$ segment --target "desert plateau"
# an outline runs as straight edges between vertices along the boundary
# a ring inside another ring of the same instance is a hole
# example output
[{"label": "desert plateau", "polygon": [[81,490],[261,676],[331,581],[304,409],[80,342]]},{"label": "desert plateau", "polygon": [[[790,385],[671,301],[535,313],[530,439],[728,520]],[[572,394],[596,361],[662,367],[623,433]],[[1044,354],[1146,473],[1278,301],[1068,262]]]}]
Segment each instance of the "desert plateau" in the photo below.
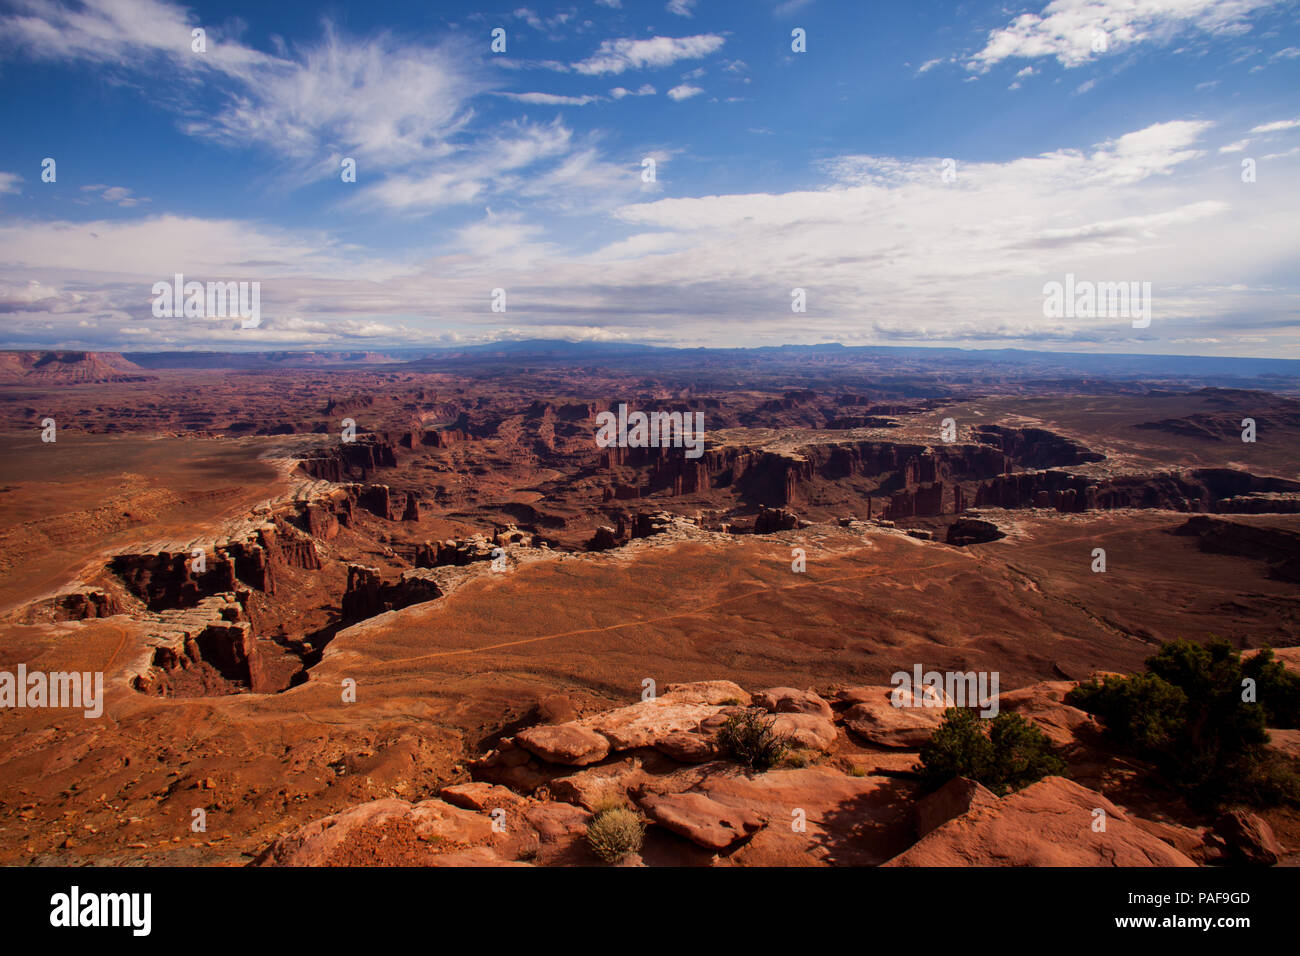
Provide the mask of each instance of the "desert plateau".
[{"label": "desert plateau", "polygon": [[[165,356],[63,356],[53,381],[40,358],[18,357],[31,371],[0,387],[6,457],[0,495],[4,565],[3,664],[32,673],[103,672],[102,717],[51,707],[0,711],[0,859],[11,864],[350,865],[601,864],[585,836],[594,814],[626,806],[645,819],[644,842],[632,859],[649,865],[1236,865],[1295,862],[1300,826],[1294,804],[1228,809],[1186,792],[1065,697],[1096,673],[1139,673],[1164,642],[1225,640],[1238,652],[1267,647],[1295,670],[1300,572],[1300,401],[1278,393],[1176,381],[1041,382],[1033,361],[915,376],[890,351],[818,350],[742,363],[722,352],[677,368],[672,351],[556,353],[503,383],[493,370],[519,348],[469,350],[395,363],[187,369]],[[898,706],[895,675],[914,672],[996,674],[998,711],[1022,716],[1062,759],[1058,772],[1001,796],[962,776],[935,790],[917,763],[946,709]],[[704,449],[598,447],[598,417],[619,403],[648,412],[704,413]],[[739,764],[718,737],[731,716],[763,713],[788,748],[765,773]],[[1300,729],[1269,729],[1269,757],[1295,761]],[[1236,433],[1244,415],[1257,420],[1260,440],[1244,444]],[[1104,833],[1089,829],[1097,806],[1112,818]],[[41,441],[44,420],[56,422],[57,440]]]}]

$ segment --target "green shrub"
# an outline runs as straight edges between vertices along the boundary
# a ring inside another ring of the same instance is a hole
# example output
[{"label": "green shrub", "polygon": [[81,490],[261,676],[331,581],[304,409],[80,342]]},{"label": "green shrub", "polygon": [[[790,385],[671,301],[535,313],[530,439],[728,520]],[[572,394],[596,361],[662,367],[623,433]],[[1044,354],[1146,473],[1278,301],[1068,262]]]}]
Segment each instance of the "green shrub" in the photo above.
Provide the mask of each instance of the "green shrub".
[{"label": "green shrub", "polygon": [[945,711],[943,722],[921,749],[918,769],[926,788],[936,788],[954,777],[962,776],[974,779],[999,795],[1021,788],[1045,776],[1064,774],[1066,764],[1052,752],[1049,739],[1040,730],[1018,715],[1004,712],[989,720],[983,720],[972,709],[950,708]]},{"label": "green shrub", "polygon": [[641,817],[634,811],[620,807],[600,810],[588,824],[586,838],[591,851],[605,863],[616,863],[629,855],[640,852],[643,843],[645,824]]},{"label": "green shrub", "polygon": [[1276,660],[1271,649],[1266,647],[1242,663],[1243,675],[1256,681],[1257,700],[1265,710],[1267,726],[1282,729],[1292,729],[1300,727],[1300,676],[1287,669],[1282,663]]},{"label": "green shrub", "polygon": [[[1300,708],[1300,680],[1285,671],[1267,650],[1244,663],[1238,651],[1222,639],[1202,644],[1180,639],[1163,645],[1146,663],[1149,673],[1091,681],[1070,692],[1065,701],[1099,717],[1111,739],[1152,763],[1168,781],[1198,803],[1215,807],[1240,801],[1263,806],[1296,799],[1300,792],[1294,771],[1267,750],[1266,722],[1294,723]],[[1247,677],[1256,681],[1256,701],[1244,701],[1243,682]]]},{"label": "green shrub", "polygon": [[749,709],[740,713],[731,715],[719,731],[717,738],[719,749],[724,755],[753,770],[764,771],[779,763],[789,749],[789,738],[774,731],[775,719],[756,709]]}]

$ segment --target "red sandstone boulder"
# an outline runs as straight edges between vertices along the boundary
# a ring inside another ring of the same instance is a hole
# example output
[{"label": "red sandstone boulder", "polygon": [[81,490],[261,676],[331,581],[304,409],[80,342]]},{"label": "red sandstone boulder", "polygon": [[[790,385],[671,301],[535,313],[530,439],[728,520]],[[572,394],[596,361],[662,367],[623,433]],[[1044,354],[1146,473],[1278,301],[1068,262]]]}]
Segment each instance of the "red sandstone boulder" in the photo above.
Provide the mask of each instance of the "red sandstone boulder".
[{"label": "red sandstone boulder", "polygon": [[542,759],[551,763],[580,766],[598,762],[610,752],[610,742],[605,736],[576,722],[562,724],[533,726],[520,732],[514,738],[517,743]]},{"label": "red sandstone boulder", "polygon": [[831,721],[820,716],[808,713],[778,713],[773,720],[772,728],[775,733],[787,736],[794,747],[824,751],[829,749],[835,742],[838,732]]},{"label": "red sandstone boulder", "polygon": [[703,763],[717,758],[718,750],[714,740],[701,733],[679,731],[669,734],[654,743],[655,749],[673,759],[683,763]]},{"label": "red sandstone boulder", "polygon": [[695,703],[713,705],[733,705],[748,706],[751,701],[751,695],[734,682],[726,680],[712,680],[698,682],[669,684],[661,697],[670,698],[683,703]]},{"label": "red sandstone boulder", "polygon": [[[1135,824],[1127,814],[1100,794],[1060,777],[1048,777],[991,804],[977,807],[939,826],[908,850],[888,862],[886,866],[1195,866],[1194,860]],[[1093,830],[1096,808],[1105,811],[1105,830]]]},{"label": "red sandstone boulder", "polygon": [[828,720],[832,719],[833,714],[828,702],[815,692],[786,687],[776,687],[760,691],[753,696],[752,703],[774,713],[793,713],[812,714]]},{"label": "red sandstone boulder", "polygon": [[698,792],[674,794],[647,794],[638,801],[650,819],[706,848],[722,850],[763,827],[763,820],[750,810],[725,806]]},{"label": "red sandstone boulder", "polygon": [[718,713],[718,706],[684,702],[673,697],[664,697],[650,700],[582,719],[578,725],[607,739],[609,748],[620,750],[651,746],[671,733],[696,731],[704,719]]},{"label": "red sandstone boulder", "polygon": [[629,802],[628,792],[643,782],[646,776],[641,758],[628,757],[621,760],[599,765],[551,780],[548,787],[550,795],[555,799],[593,810],[605,804]]},{"label": "red sandstone boulder", "polygon": [[873,688],[854,688],[853,693],[858,700],[844,715],[844,723],[850,730],[872,743],[886,747],[916,750],[924,745],[938,726],[942,723],[944,711],[952,703],[946,696],[943,700],[916,699],[909,691],[889,686],[880,686]]},{"label": "red sandstone boulder", "polygon": [[915,825],[918,838],[925,836],[945,823],[972,810],[996,804],[998,797],[976,781],[960,776],[949,781],[937,790],[918,800],[915,809]]},{"label": "red sandstone boulder", "polygon": [[1224,841],[1231,861],[1254,866],[1272,866],[1279,862],[1285,851],[1276,839],[1268,823],[1255,814],[1240,810],[1234,810],[1219,817],[1214,826],[1214,833]]},{"label": "red sandstone boulder", "polygon": [[454,806],[464,809],[482,812],[501,807],[512,807],[520,803],[523,798],[506,787],[483,782],[470,782],[443,788],[439,794],[442,799]]},{"label": "red sandstone boulder", "polygon": [[1070,681],[1043,682],[1000,694],[998,698],[999,712],[1005,711],[1019,714],[1042,730],[1055,747],[1066,747],[1079,742],[1084,737],[1095,737],[1102,729],[1092,716],[1081,710],[1064,703],[1064,696],[1077,685]]},{"label": "red sandstone boulder", "polygon": [[259,858],[258,865],[304,866],[400,864],[423,865],[447,850],[470,845],[488,845],[494,837],[490,816],[452,806],[438,799],[415,804],[392,798],[358,805],[340,813],[311,822],[276,840]]}]

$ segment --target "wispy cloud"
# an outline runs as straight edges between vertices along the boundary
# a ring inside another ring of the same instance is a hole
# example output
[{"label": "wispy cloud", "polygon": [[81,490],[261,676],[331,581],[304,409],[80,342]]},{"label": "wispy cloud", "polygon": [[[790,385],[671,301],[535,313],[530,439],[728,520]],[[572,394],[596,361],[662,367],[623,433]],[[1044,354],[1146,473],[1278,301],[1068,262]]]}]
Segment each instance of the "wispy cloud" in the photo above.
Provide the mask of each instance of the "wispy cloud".
[{"label": "wispy cloud", "polygon": [[148,198],[134,196],[131,189],[119,186],[109,186],[101,184],[92,184],[81,187],[82,193],[97,194],[99,199],[123,208],[130,208],[140,204],[150,202]]},{"label": "wispy cloud", "polygon": [[646,39],[623,39],[605,40],[591,57],[571,65],[574,70],[587,75],[620,74],[630,69],[661,68],[686,59],[697,59],[711,54],[723,46],[725,38],[714,33],[679,38],[657,37]]},{"label": "wispy cloud", "polygon": [[1263,134],[1283,131],[1300,127],[1300,118],[1287,120],[1277,121],[1256,126],[1251,129],[1251,133]]},{"label": "wispy cloud", "polygon": [[581,106],[600,101],[601,97],[594,95],[571,96],[536,92],[517,93],[507,92],[497,94],[513,101],[535,105],[564,105]]}]

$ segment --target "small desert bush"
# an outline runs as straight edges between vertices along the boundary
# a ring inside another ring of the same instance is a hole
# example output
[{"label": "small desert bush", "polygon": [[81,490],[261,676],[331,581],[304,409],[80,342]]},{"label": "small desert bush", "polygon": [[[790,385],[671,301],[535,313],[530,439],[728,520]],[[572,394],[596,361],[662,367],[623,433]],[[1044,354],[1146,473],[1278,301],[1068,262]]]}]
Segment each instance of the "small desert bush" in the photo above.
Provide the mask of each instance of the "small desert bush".
[{"label": "small desert bush", "polygon": [[789,738],[774,731],[775,719],[756,709],[750,709],[731,715],[718,732],[717,741],[719,748],[724,755],[753,770],[764,771],[778,764],[789,750]]},{"label": "small desert bush", "polygon": [[1064,774],[1066,767],[1064,761],[1053,753],[1048,738],[1036,727],[1018,715],[1004,712],[989,720],[981,719],[973,709],[950,708],[945,711],[944,720],[921,750],[919,770],[925,787],[932,789],[957,776],[963,776],[977,781],[1000,796],[1047,776]]},{"label": "small desert bush", "polygon": [[610,787],[602,790],[597,798],[591,803],[591,812],[596,816],[608,811],[630,809],[630,804],[625,792]]},{"label": "small desert bush", "polygon": [[814,750],[803,748],[788,750],[781,762],[782,766],[794,768],[804,768],[813,765],[820,755]]},{"label": "small desert bush", "polygon": [[587,826],[586,838],[591,851],[605,863],[615,863],[630,855],[640,851],[643,843],[645,824],[641,817],[633,811],[622,807],[614,807],[599,811]]},{"label": "small desert bush", "polygon": [[[1260,806],[1300,802],[1300,786],[1293,766],[1267,749],[1267,726],[1292,727],[1300,717],[1300,679],[1286,671],[1267,649],[1243,663],[1239,652],[1224,640],[1212,640],[1204,645],[1182,639],[1164,644],[1146,663],[1148,673],[1088,681],[1070,692],[1065,701],[1098,717],[1110,737],[1122,747],[1153,763],[1162,776],[1196,803],[1212,807],[1244,802]],[[1254,700],[1244,699],[1248,679],[1254,682]]]}]

